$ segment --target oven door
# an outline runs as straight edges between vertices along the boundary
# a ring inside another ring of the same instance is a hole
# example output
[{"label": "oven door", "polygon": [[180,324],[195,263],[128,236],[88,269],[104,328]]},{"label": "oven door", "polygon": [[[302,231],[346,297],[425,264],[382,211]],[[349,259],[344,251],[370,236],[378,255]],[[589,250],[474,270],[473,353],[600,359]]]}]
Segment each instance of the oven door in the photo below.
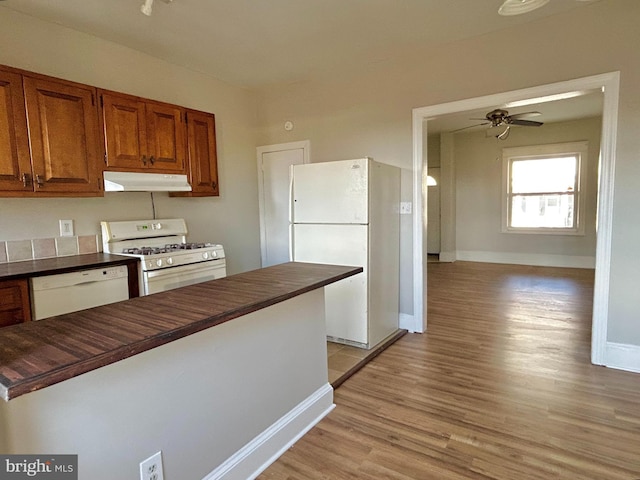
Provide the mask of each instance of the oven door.
[{"label": "oven door", "polygon": [[226,263],[224,259],[210,261],[146,272],[143,272],[143,283],[144,295],[148,295],[202,282],[224,277],[226,276]]}]

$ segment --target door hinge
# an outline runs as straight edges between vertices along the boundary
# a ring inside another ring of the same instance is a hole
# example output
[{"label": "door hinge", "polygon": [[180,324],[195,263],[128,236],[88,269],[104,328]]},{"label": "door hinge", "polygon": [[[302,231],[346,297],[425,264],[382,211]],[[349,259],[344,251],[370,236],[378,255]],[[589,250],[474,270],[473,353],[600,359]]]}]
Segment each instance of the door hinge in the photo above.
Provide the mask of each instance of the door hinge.
[{"label": "door hinge", "polygon": [[100,106],[103,107],[104,107],[104,104],[103,97],[101,94],[100,99]]},{"label": "door hinge", "polygon": [[104,163],[107,164],[107,154],[105,151],[104,156]]}]

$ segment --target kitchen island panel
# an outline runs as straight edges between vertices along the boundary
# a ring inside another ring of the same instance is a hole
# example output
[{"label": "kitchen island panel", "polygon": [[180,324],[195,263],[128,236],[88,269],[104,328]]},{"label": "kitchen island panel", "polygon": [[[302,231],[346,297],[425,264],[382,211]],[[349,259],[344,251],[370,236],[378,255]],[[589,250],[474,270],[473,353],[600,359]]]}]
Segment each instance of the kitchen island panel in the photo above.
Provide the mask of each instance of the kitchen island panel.
[{"label": "kitchen island panel", "polygon": [[299,436],[332,409],[332,390],[328,383],[324,318],[324,290],[320,288],[241,316],[236,319],[65,381],[0,404],[0,447],[4,453],[32,453],[53,452],[79,454],[79,479],[105,480],[137,478],[138,463],[161,449],[166,478],[245,478],[264,467]]},{"label": "kitchen island panel", "polygon": [[6,327],[0,330],[0,345],[10,345],[10,348],[0,350],[0,395],[6,400],[43,388],[124,359],[314,290],[362,271],[362,267],[350,267],[290,262],[152,295],[146,296],[34,322]]}]

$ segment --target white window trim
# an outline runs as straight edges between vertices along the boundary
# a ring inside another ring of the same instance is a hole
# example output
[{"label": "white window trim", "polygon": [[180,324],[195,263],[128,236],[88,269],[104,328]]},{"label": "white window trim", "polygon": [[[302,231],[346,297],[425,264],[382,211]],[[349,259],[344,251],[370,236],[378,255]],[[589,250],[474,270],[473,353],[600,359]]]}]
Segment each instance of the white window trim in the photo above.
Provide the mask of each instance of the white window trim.
[{"label": "white window trim", "polygon": [[[575,142],[527,146],[504,148],[502,152],[502,163],[503,175],[501,200],[502,204],[502,233],[585,236],[585,230],[586,186],[588,158],[588,141],[583,141]],[[510,210],[509,193],[510,173],[509,168],[511,159],[517,159],[538,158],[546,156],[553,157],[573,154],[578,154],[577,183],[578,189],[574,194],[574,204],[577,208],[575,213],[577,228],[533,228],[509,227],[509,221]]]}]

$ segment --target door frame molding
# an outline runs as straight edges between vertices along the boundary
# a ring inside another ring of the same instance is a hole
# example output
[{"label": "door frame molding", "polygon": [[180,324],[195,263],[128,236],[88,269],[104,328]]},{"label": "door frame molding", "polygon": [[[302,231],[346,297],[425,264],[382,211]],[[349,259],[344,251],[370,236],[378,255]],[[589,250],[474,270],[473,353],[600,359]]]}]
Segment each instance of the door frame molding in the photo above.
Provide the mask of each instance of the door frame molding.
[{"label": "door frame molding", "polygon": [[261,266],[264,266],[266,257],[266,238],[264,196],[263,180],[264,182],[262,159],[262,155],[266,153],[303,149],[303,163],[310,163],[310,140],[300,141],[260,146],[256,147],[258,180],[258,189],[260,233]]},{"label": "door frame molding", "polygon": [[443,115],[490,107],[516,101],[534,99],[541,97],[597,88],[602,88],[604,96],[601,144],[600,173],[598,192],[596,264],[592,325],[591,362],[598,365],[608,364],[606,358],[611,247],[618,111],[620,72],[616,71],[597,75],[517,90],[413,109],[412,114],[413,146],[413,198],[414,206],[413,229],[413,246],[414,314],[416,331],[424,332],[427,328],[426,303],[426,270],[423,259],[426,255],[426,216],[426,187],[423,186],[428,166],[427,154],[423,154],[429,120]]}]

